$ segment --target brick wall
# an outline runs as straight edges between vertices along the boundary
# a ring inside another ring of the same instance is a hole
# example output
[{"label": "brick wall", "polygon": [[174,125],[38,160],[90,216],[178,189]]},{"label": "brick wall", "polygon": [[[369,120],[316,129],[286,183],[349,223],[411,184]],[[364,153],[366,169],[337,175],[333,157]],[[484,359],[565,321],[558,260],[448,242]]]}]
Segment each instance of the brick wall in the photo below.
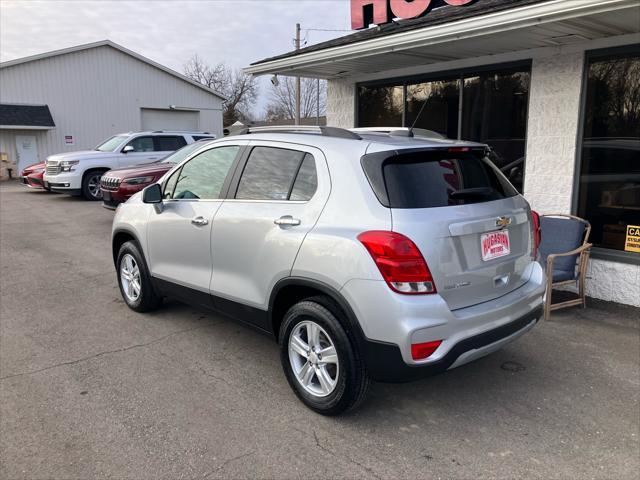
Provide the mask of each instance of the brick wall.
[{"label": "brick wall", "polygon": [[355,125],[355,90],[353,82],[349,80],[329,80],[327,87],[327,125],[332,126],[346,128],[353,128]]}]

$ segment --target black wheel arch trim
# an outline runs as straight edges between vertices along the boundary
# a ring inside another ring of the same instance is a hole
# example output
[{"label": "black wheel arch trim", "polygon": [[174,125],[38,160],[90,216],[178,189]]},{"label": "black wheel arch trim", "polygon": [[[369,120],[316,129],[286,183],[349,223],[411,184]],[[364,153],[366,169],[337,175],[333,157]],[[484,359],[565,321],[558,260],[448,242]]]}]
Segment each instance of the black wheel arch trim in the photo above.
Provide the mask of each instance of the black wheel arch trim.
[{"label": "black wheel arch trim", "polygon": [[116,265],[118,252],[115,251],[114,246],[114,241],[116,237],[120,234],[125,234],[131,236],[138,245],[144,258],[145,254],[141,243],[136,233],[129,229],[120,227],[112,232],[112,236],[111,241],[113,261],[114,261],[114,266]]},{"label": "black wheel arch trim", "polygon": [[[302,277],[286,277],[276,283],[271,292],[268,308],[269,321],[269,325],[273,325],[274,318],[273,317],[275,301],[279,294],[285,287],[294,286],[313,288],[326,295],[336,302],[343,312],[348,323],[345,327],[348,327],[359,347],[364,348],[367,339],[357,318],[350,305],[341,293],[333,287],[323,282],[313,279]],[[273,332],[276,342],[278,339],[278,332]]]}]

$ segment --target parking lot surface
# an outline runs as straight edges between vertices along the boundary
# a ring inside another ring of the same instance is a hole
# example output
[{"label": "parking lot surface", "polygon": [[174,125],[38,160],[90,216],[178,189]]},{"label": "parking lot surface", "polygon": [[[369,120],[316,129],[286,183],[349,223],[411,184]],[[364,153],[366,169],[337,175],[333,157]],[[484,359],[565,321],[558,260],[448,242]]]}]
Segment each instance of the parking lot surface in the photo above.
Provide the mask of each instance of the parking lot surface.
[{"label": "parking lot surface", "polygon": [[326,418],[310,412],[295,398],[281,371],[277,345],[269,338],[219,316],[171,301],[155,314],[136,314],[127,308],[119,295],[110,250],[111,211],[80,199],[27,190],[12,182],[0,184],[0,319],[0,478],[30,478],[324,478],[347,477],[386,478],[636,478],[640,467],[640,310],[591,300],[587,310],[564,309],[504,350],[461,368],[411,384],[373,384],[368,401],[357,411],[339,418]]}]

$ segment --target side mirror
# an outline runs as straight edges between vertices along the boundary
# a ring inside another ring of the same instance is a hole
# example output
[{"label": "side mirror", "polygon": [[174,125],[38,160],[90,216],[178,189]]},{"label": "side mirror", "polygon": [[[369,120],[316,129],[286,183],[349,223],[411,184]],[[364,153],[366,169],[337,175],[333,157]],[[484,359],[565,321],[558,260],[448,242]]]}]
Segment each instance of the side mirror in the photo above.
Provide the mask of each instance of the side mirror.
[{"label": "side mirror", "polygon": [[157,204],[162,203],[162,189],[160,184],[155,183],[147,187],[143,190],[143,202],[149,204]]},{"label": "side mirror", "polygon": [[131,145],[127,145],[122,149],[122,153],[128,153],[134,151],[134,147]]}]

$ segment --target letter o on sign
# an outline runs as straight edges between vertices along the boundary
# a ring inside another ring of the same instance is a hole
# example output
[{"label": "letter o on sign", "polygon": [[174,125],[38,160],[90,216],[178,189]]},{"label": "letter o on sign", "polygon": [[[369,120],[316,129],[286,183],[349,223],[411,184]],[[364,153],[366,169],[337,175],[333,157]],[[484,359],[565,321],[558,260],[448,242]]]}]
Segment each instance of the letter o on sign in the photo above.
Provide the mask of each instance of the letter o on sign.
[{"label": "letter o on sign", "polygon": [[426,11],[432,0],[415,0],[411,1],[403,0],[390,0],[390,4],[391,10],[396,17],[405,19],[418,17]]},{"label": "letter o on sign", "polygon": [[460,6],[465,5],[469,3],[474,0],[444,0],[447,4],[455,6]]}]

